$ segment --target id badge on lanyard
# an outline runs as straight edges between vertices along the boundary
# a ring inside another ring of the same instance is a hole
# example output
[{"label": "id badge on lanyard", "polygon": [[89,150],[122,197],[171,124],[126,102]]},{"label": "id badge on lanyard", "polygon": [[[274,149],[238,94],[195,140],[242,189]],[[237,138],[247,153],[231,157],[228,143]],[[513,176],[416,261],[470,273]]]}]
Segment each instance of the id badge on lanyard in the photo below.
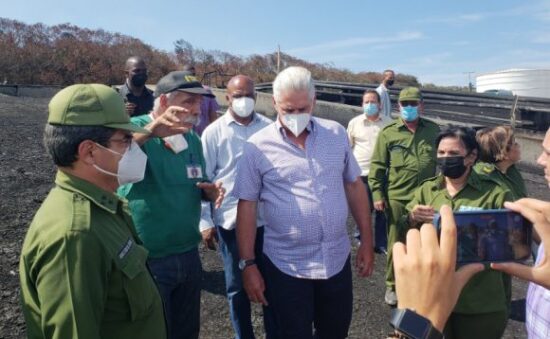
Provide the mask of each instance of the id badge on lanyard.
[{"label": "id badge on lanyard", "polygon": [[192,152],[190,155],[190,161],[188,165],[186,166],[188,179],[202,179],[203,177],[202,168],[200,164],[195,163],[194,158]]}]

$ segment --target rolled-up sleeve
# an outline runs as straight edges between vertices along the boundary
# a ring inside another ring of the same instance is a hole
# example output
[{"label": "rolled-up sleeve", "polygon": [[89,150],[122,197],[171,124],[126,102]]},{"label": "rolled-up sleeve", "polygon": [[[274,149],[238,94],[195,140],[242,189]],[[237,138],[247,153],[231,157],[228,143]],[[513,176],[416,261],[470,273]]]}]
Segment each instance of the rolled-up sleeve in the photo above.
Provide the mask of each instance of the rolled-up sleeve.
[{"label": "rolled-up sleeve", "polygon": [[244,147],[242,156],[238,163],[235,184],[231,194],[234,198],[250,201],[257,201],[259,200],[262,183],[262,176],[259,167],[260,155],[258,150],[254,144],[247,142]]}]

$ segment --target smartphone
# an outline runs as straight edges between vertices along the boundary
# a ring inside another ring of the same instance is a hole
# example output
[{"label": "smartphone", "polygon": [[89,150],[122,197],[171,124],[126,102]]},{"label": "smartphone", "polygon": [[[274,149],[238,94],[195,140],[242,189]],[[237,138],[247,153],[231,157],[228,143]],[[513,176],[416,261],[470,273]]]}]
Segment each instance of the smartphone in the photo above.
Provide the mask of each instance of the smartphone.
[{"label": "smartphone", "polygon": [[[478,262],[482,263],[501,262],[524,262],[531,257],[532,224],[520,214],[506,209],[492,210],[462,211],[453,213],[457,227],[457,263],[464,264]],[[434,224],[440,231],[441,223],[440,214],[435,214],[434,219]]]}]

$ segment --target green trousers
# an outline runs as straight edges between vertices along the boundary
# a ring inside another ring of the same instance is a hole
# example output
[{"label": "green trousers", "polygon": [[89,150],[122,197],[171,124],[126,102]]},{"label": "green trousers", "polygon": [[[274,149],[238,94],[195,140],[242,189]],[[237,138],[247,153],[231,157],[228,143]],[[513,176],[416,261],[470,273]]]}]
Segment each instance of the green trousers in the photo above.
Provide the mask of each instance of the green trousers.
[{"label": "green trousers", "polygon": [[403,225],[405,224],[399,222],[402,217],[407,214],[406,207],[405,209],[406,203],[402,201],[392,200],[388,200],[386,208],[386,215],[388,222],[387,252],[386,275],[386,286],[389,287],[394,288],[395,284],[395,279],[393,267],[393,244],[398,241],[405,242],[406,230]]},{"label": "green trousers", "polygon": [[501,338],[505,330],[508,316],[508,312],[506,311],[480,314],[466,314],[452,313],[448,320],[444,329],[444,335],[445,339],[496,339]]}]

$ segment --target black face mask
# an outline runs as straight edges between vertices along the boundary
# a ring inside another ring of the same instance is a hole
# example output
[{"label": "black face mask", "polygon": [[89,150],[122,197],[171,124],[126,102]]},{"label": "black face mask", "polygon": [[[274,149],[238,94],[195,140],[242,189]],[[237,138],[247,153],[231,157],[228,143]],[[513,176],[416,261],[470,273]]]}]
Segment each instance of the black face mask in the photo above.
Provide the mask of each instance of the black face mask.
[{"label": "black face mask", "polygon": [[148,78],[147,74],[135,74],[137,75],[133,75],[130,80],[132,85],[136,87],[143,87],[146,82]]},{"label": "black face mask", "polygon": [[441,171],[443,175],[450,178],[455,179],[460,177],[466,172],[467,168],[464,164],[464,156],[451,156],[447,157],[437,157],[437,164]]},{"label": "black face mask", "polygon": [[393,86],[394,82],[394,80],[388,80],[386,83],[387,86],[390,87],[388,86]]}]

